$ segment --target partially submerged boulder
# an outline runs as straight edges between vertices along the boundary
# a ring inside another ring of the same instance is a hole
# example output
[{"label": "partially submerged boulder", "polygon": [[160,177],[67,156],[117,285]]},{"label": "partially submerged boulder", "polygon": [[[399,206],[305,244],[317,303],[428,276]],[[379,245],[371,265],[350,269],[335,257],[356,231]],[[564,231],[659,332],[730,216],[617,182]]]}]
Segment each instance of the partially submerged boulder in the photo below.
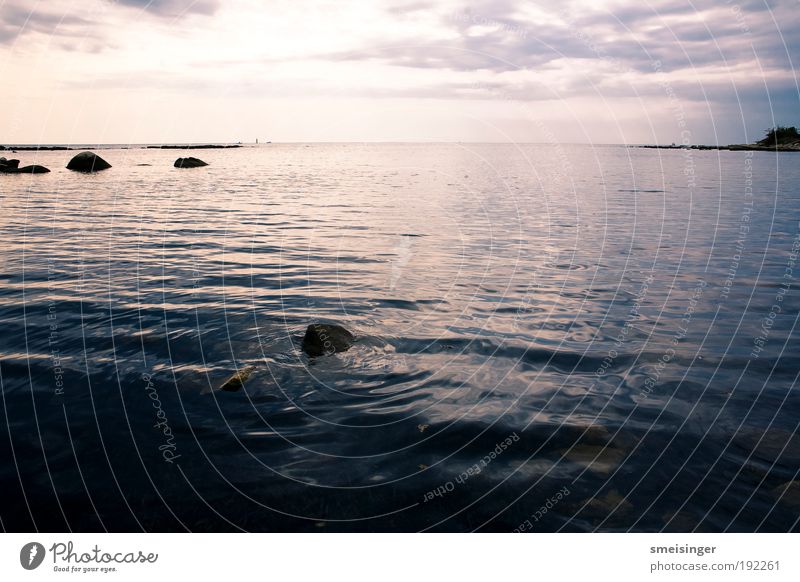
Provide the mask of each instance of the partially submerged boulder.
[{"label": "partially submerged boulder", "polygon": [[191,157],[185,158],[179,158],[174,162],[174,167],[179,168],[192,168],[203,167],[208,165],[207,163],[197,158]]},{"label": "partially submerged boulder", "polygon": [[17,172],[22,173],[41,174],[48,173],[51,171],[49,169],[43,166],[39,165],[30,165],[18,169]]},{"label": "partially submerged boulder", "polygon": [[0,166],[4,166],[8,168],[18,168],[19,166],[20,160],[14,159],[7,159],[3,157],[0,157]]},{"label": "partially submerged boulder", "polygon": [[78,154],[72,158],[66,167],[70,170],[87,173],[91,173],[100,171],[111,168],[111,165],[99,156],[94,153],[89,151],[85,151]]},{"label": "partially submerged boulder", "polygon": [[353,344],[355,340],[355,336],[343,327],[335,324],[328,324],[316,323],[308,326],[302,342],[302,348],[308,355],[313,357],[332,354],[348,350]]},{"label": "partially submerged boulder", "polygon": [[48,168],[38,165],[31,165],[20,168],[13,166],[8,166],[0,163],[0,173],[11,174],[41,174],[51,172]]},{"label": "partially submerged boulder", "polygon": [[249,377],[255,372],[256,368],[253,366],[247,366],[235,373],[221,385],[220,390],[224,391],[233,392],[240,390]]}]

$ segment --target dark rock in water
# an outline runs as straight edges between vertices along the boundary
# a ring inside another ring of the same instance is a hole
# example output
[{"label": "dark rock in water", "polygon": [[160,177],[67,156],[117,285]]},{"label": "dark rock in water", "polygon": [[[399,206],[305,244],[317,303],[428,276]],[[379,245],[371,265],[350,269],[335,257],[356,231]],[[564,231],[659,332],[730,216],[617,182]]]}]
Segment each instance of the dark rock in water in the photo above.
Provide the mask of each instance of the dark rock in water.
[{"label": "dark rock in water", "polygon": [[253,366],[248,366],[241,369],[229,378],[221,385],[220,390],[224,391],[233,392],[240,390],[249,377],[252,375],[256,368]]},{"label": "dark rock in water", "polygon": [[11,168],[18,168],[19,166],[20,161],[16,159],[7,159],[3,157],[0,157],[0,165],[2,165]]},{"label": "dark rock in water", "polygon": [[192,157],[187,158],[178,158],[175,162],[174,167],[179,168],[194,168],[206,166],[209,164],[199,159]]},{"label": "dark rock in water", "polygon": [[302,349],[309,355],[313,357],[316,356],[329,355],[340,352],[344,352],[350,348],[355,340],[355,337],[346,329],[338,325],[332,324],[324,324],[316,323],[308,326],[302,344]]},{"label": "dark rock in water", "polygon": [[87,151],[79,153],[71,159],[67,166],[67,169],[80,172],[91,173],[111,168],[112,166],[103,159],[92,152]]},{"label": "dark rock in water", "polygon": [[0,164],[0,173],[13,174],[41,174],[48,173],[51,171],[47,168],[42,166],[36,165],[32,165],[21,168],[12,167]]},{"label": "dark rock in water", "polygon": [[43,166],[37,165],[30,165],[18,169],[18,173],[23,173],[40,174],[49,173],[50,171],[49,169]]}]

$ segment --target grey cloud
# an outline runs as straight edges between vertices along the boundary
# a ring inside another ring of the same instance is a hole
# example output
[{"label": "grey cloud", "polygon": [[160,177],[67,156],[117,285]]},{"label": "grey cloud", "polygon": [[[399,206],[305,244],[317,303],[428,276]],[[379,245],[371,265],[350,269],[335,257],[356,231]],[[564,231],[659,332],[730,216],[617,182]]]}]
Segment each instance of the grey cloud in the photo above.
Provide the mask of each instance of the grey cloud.
[{"label": "grey cloud", "polygon": [[[667,99],[659,71],[667,73],[702,69],[696,80],[675,82],[668,89],[691,110],[753,110],[761,120],[773,115],[778,119],[793,119],[800,103],[794,69],[800,57],[800,12],[795,1],[737,0],[736,4],[709,0],[666,0],[657,4],[657,11],[646,3],[634,1],[611,12],[602,12],[570,0],[564,0],[555,10],[552,3],[539,3],[541,9],[553,15],[552,22],[545,26],[523,20],[523,0],[476,0],[455,12],[438,15],[443,26],[459,33],[453,41],[411,44],[367,46],[347,52],[321,56],[320,59],[353,61],[373,60],[396,66],[469,72],[506,73],[521,69],[534,71],[562,65],[555,60],[598,62],[597,69],[564,81],[557,91],[534,82],[516,82],[513,75],[488,83],[466,84],[459,82],[423,87],[414,92],[417,97],[525,101],[595,95],[611,98]],[[749,78],[741,75],[740,65],[747,64],[753,72]],[[391,13],[408,15],[396,5]],[[618,73],[628,73],[624,80]]]},{"label": "grey cloud", "polygon": [[192,14],[211,15],[221,6],[220,0],[97,0],[97,10],[87,10],[76,14],[71,11],[69,5],[61,5],[60,13],[51,3],[37,2],[33,8],[27,7],[18,0],[0,1],[0,45],[11,43],[24,34],[35,32],[60,39],[59,45],[65,50],[77,50],[86,51],[86,45],[90,46],[89,51],[96,52],[105,46],[104,39],[109,38],[109,31],[103,31],[101,24],[102,16],[107,9],[130,9],[137,8],[159,17],[178,18]]},{"label": "grey cloud", "polygon": [[87,26],[91,23],[83,17],[70,14],[61,14],[47,11],[46,7],[41,4],[31,10],[15,2],[11,1],[0,4],[0,44],[7,44],[13,42],[21,35],[28,32],[37,32],[49,35],[54,35],[73,38],[92,36],[87,33]]},{"label": "grey cloud", "polygon": [[141,9],[160,16],[171,17],[178,17],[190,14],[212,15],[220,8],[221,0],[117,0],[117,4]]},{"label": "grey cloud", "polygon": [[[454,13],[439,15],[442,25],[459,33],[457,39],[444,43],[440,42],[399,45],[376,45],[323,57],[332,60],[375,60],[396,66],[463,71],[486,70],[498,73],[523,69],[537,70],[560,58],[602,60],[620,72],[632,71],[646,77],[656,72],[655,61],[659,61],[658,71],[666,72],[714,67],[720,72],[731,71],[739,64],[757,59],[765,70],[793,71],[792,56],[800,56],[800,14],[794,1],[786,0],[767,3],[759,0],[739,0],[735,5],[711,0],[670,0],[658,3],[656,10],[645,4],[635,2],[608,12],[594,10],[572,0],[564,0],[557,10],[542,2],[539,7],[553,15],[552,23],[544,26],[525,21],[521,16],[522,0],[476,0]],[[752,85],[763,84],[763,78],[753,78]],[[494,26],[490,31],[478,26],[487,24]],[[394,5],[390,10],[397,12],[403,5]]]}]

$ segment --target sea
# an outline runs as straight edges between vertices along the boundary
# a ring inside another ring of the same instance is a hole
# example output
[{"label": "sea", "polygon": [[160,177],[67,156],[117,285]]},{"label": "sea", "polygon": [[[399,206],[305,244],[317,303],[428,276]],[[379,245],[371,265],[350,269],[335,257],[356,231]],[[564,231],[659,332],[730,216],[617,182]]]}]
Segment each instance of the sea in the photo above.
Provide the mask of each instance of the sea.
[{"label": "sea", "polygon": [[[78,532],[336,532],[783,532],[800,530],[800,332],[800,154],[652,149],[610,145],[428,143],[274,143],[227,149],[176,151],[129,146],[94,149],[114,167],[91,175],[65,169],[74,151],[7,151],[0,154],[51,168],[49,175],[0,175],[0,528],[5,531]],[[316,322],[342,325],[357,338],[349,350],[312,358],[301,349],[305,330]],[[208,167],[178,170],[173,161],[186,154],[204,159]],[[244,380],[239,390],[219,390],[237,372]]]}]

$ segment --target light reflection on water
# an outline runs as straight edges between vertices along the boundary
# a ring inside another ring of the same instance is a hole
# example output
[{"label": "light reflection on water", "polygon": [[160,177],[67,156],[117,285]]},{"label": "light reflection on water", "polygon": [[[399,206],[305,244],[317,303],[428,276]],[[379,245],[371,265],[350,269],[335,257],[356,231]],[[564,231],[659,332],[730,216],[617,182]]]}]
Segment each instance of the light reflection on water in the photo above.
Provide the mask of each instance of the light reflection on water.
[{"label": "light reflection on water", "polygon": [[[798,400],[791,390],[800,367],[795,352],[798,299],[789,268],[798,235],[798,171],[791,154],[657,151],[613,147],[512,145],[278,144],[263,147],[194,152],[212,165],[192,171],[172,168],[177,152],[136,149],[102,151],[115,168],[91,177],[63,171],[68,152],[19,153],[55,171],[43,176],[2,176],[1,364],[3,393],[2,482],[7,494],[0,511],[7,529],[149,530],[315,530],[319,528],[357,530],[514,530],[565,486],[571,492],[533,526],[535,530],[787,530],[797,528]],[[317,320],[340,322],[360,338],[350,352],[311,360],[298,350],[306,325]],[[520,437],[476,474],[431,501],[424,496],[473,467],[513,433]],[[215,391],[233,372],[249,365],[257,368],[240,393]]]}]

